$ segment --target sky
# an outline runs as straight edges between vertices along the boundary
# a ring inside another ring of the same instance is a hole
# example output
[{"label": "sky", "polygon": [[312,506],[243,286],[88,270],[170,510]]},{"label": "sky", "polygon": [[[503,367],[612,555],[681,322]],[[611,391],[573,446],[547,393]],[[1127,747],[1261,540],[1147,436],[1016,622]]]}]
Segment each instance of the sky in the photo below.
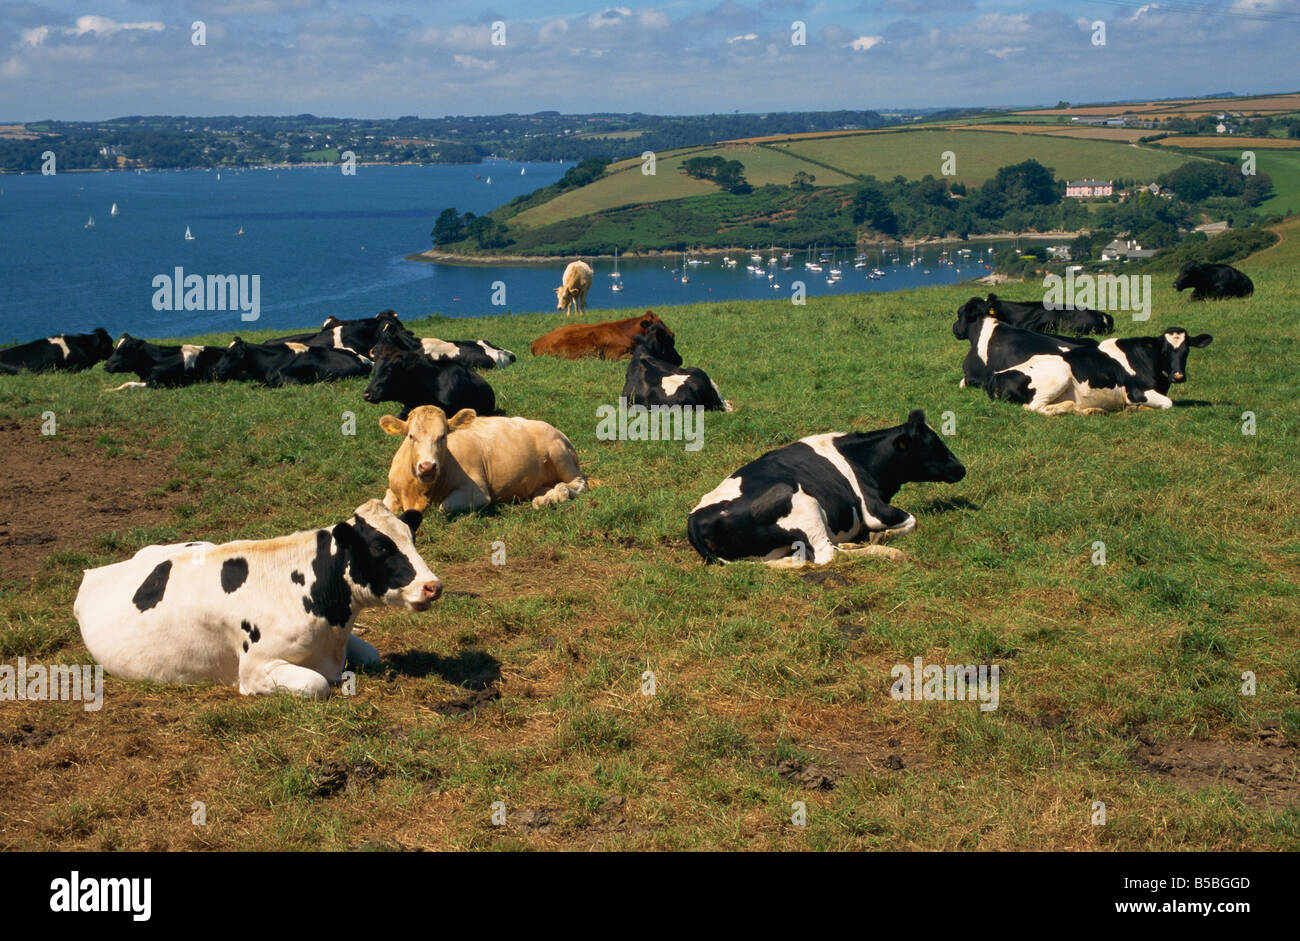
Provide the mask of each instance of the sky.
[{"label": "sky", "polygon": [[[1300,0],[1041,1],[1037,0],[735,0],[609,5],[588,0],[368,2],[364,0],[174,0],[166,3],[95,0],[85,4],[0,1],[0,121],[93,120],[132,114],[313,114],[344,117],[445,116],[557,110],[568,113],[640,111],[661,114],[1028,105],[1200,95],[1300,91]],[[202,23],[205,43],[196,45],[196,23]]]}]

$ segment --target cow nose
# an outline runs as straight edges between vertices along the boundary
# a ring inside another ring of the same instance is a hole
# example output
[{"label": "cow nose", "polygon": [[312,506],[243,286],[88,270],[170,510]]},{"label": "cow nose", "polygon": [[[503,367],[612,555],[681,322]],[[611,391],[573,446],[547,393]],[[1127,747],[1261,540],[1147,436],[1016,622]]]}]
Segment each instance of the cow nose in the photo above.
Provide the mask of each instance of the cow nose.
[{"label": "cow nose", "polygon": [[418,463],[417,467],[417,473],[422,476],[426,476],[433,472],[435,465],[431,462],[426,461]]},{"label": "cow nose", "polygon": [[1181,383],[1185,381],[1185,374],[1181,372],[1175,372],[1172,376],[1172,381]]},{"label": "cow nose", "polygon": [[439,598],[442,591],[441,582],[435,579],[424,584],[421,589],[422,601],[426,602],[430,602]]}]

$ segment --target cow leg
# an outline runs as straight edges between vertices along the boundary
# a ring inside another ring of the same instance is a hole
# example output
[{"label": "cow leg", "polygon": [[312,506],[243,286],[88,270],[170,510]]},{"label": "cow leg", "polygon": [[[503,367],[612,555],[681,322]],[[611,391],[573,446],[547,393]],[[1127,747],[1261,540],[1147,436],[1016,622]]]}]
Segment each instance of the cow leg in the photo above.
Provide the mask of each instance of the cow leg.
[{"label": "cow leg", "polygon": [[381,657],[376,648],[354,634],[349,634],[346,646],[346,659],[348,663],[354,666],[369,668],[378,667],[381,663]]},{"label": "cow leg", "polygon": [[258,661],[245,657],[240,666],[240,692],[245,695],[255,695],[285,692],[311,699],[325,699],[329,692],[329,680],[319,672],[279,659]]},{"label": "cow leg", "polygon": [[448,495],[441,503],[440,508],[445,514],[450,515],[485,508],[491,504],[491,498],[476,487],[471,488],[463,488]]},{"label": "cow leg", "polygon": [[146,388],[148,383],[141,381],[127,381],[116,387],[109,388],[105,391],[114,392],[132,388]]},{"label": "cow leg", "polygon": [[[908,555],[901,550],[891,547],[875,544],[840,543],[836,547],[837,551],[853,555],[865,555],[885,558],[891,561],[899,562],[908,560]],[[878,534],[872,534],[873,539]]]},{"label": "cow leg", "polygon": [[[1063,401],[1041,406],[1036,408],[1033,403],[1029,403],[1024,406],[1027,409],[1038,412],[1045,415],[1055,415],[1076,413],[1081,411],[1077,408],[1077,403],[1073,400]],[[1083,410],[1081,414],[1088,414],[1089,410]]]},{"label": "cow leg", "polygon": [[834,558],[835,546],[829,530],[825,513],[818,501],[800,488],[792,495],[790,513],[777,522],[781,528],[791,532],[802,532],[806,540],[801,552],[796,551],[793,539],[790,547],[773,550],[762,560],[767,564],[782,567],[798,567],[808,561],[815,565],[826,564]]},{"label": "cow leg", "polygon": [[570,447],[564,442],[557,440],[549,444],[546,461],[556,483],[548,488],[543,486],[533,498],[531,503],[535,507],[540,507],[550,504],[564,502],[587,490],[587,481],[581,472],[575,455]]},{"label": "cow leg", "polygon": [[1173,401],[1166,396],[1153,390],[1145,390],[1145,397],[1146,401],[1142,403],[1138,403],[1138,407],[1144,406],[1157,409],[1168,409],[1173,407]]}]

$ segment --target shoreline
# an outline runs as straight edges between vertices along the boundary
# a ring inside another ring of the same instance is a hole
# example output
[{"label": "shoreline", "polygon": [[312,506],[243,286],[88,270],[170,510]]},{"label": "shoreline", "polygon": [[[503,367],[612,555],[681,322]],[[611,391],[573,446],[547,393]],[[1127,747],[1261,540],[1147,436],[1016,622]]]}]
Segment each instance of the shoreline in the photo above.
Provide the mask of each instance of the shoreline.
[{"label": "shoreline", "polygon": [[[615,256],[611,254],[526,255],[510,254],[497,255],[453,253],[437,249],[431,249],[402,256],[408,261],[468,266],[509,266],[544,265],[580,259],[612,260]],[[891,240],[873,240],[857,243],[854,249],[884,249],[888,247],[901,247],[906,248],[1022,239],[1056,241],[1064,239],[1071,240],[1079,236],[1082,231],[1053,230],[1048,232],[992,233],[971,236],[967,239],[953,238],[934,238]],[[621,260],[649,259],[682,255],[679,250],[649,250],[642,252],[625,252],[618,255]],[[711,248],[692,253],[699,256],[709,256],[749,252],[751,247],[732,246],[720,248]],[[833,250],[848,250],[849,246],[833,246]]]}]

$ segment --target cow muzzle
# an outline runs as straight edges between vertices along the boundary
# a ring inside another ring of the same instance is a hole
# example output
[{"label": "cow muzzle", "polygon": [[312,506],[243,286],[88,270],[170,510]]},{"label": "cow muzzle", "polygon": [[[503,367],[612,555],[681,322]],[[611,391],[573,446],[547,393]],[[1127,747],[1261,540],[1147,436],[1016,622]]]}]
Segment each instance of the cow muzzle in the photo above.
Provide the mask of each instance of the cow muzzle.
[{"label": "cow muzzle", "polygon": [[420,586],[418,597],[414,601],[409,598],[405,599],[409,607],[413,610],[420,612],[428,610],[432,603],[440,597],[442,591],[441,582],[435,579]]},{"label": "cow muzzle", "polygon": [[1184,373],[1180,372],[1176,372],[1171,375],[1171,381],[1174,383],[1182,383],[1186,381],[1186,377]]},{"label": "cow muzzle", "polygon": [[431,483],[437,480],[438,470],[436,463],[425,461],[418,464],[416,468],[416,476],[421,483]]}]

